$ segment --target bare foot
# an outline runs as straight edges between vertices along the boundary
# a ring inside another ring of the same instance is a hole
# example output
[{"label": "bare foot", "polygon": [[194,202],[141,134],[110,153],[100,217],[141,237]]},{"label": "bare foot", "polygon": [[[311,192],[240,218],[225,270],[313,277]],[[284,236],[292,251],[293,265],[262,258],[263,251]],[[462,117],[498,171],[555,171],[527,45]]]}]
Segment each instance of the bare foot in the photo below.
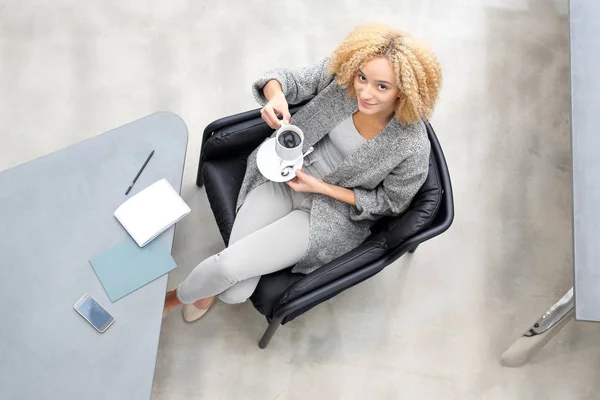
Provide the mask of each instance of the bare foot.
[{"label": "bare foot", "polygon": [[173,309],[182,304],[179,300],[176,295],[176,290],[174,290],[166,293],[165,302],[163,313],[163,318]]},{"label": "bare foot", "polygon": [[214,296],[212,296],[197,301],[193,303],[197,308],[202,309],[207,309],[211,304],[214,298]]}]

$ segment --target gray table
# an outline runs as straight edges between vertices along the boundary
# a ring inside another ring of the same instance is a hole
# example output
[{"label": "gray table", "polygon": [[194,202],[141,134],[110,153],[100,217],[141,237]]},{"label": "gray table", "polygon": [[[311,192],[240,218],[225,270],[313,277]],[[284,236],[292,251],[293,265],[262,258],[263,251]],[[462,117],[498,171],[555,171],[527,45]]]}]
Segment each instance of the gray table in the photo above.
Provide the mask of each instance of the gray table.
[{"label": "gray table", "polygon": [[[183,120],[174,114],[161,112],[151,115],[65,149],[0,173],[0,317],[0,399],[150,399],[153,380],[167,279],[166,275],[114,303],[110,302],[88,261],[93,256],[125,240],[128,234],[113,216],[114,210],[125,200],[157,180],[165,177],[176,190],[180,191],[187,144],[187,129]],[[87,291],[115,316],[115,323],[103,334],[97,333],[73,308],[73,304]],[[123,193],[152,149],[157,150],[127,198]],[[173,227],[158,237],[171,249],[174,235]]]},{"label": "gray table", "polygon": [[600,236],[600,72],[600,4],[595,0],[571,0],[570,5],[571,111],[571,125],[573,172],[573,230],[574,272],[573,287],[523,334],[501,357],[502,362],[508,366],[514,367],[522,365],[534,355],[566,324],[573,319],[584,321],[600,322],[600,247],[598,243]]},{"label": "gray table", "polygon": [[600,237],[600,74],[600,4],[595,0],[573,0],[571,4],[571,69],[572,109],[571,113],[572,129],[573,173],[573,215],[574,237],[574,275],[575,319],[587,321],[600,321],[600,246],[598,241]]}]

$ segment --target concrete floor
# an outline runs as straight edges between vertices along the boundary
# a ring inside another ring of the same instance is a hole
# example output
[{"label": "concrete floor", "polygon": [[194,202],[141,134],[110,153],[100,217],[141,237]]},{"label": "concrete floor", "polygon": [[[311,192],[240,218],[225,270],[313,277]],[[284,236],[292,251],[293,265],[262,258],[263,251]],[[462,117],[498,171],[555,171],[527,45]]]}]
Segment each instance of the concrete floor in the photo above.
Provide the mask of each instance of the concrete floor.
[{"label": "concrete floor", "polygon": [[251,82],[269,67],[307,64],[328,53],[358,23],[374,20],[392,23],[427,41],[441,57],[446,81],[433,122],[442,143],[452,174],[456,207],[456,221],[447,233],[421,246],[413,257],[405,257],[372,279],[340,295],[281,328],[266,351],[256,346],[267,322],[248,303],[234,307],[219,303],[201,322],[186,325],[177,312],[164,319],[153,390],[153,399],[531,399],[597,399],[600,382],[596,379],[600,352],[600,325],[572,322],[527,365],[517,370],[500,366],[498,356],[571,285],[572,274],[568,27],[567,0],[410,0],[358,2],[350,0],[286,2],[254,1],[205,2],[188,0],[84,2],[71,0],[0,0],[0,171],[12,167],[161,109],[176,112],[188,123],[190,138],[182,195],[194,211],[178,225],[173,254],[179,266],[170,276],[170,285],[180,282],[199,261],[223,248],[203,190],[194,185],[202,129],[214,119],[256,107],[249,89]]}]

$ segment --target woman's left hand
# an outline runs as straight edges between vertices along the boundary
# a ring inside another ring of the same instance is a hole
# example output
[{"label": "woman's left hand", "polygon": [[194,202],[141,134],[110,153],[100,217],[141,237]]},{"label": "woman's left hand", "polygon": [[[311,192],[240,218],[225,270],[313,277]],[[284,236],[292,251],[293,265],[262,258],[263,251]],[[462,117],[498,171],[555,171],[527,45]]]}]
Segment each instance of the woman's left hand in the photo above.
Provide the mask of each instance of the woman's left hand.
[{"label": "woman's left hand", "polygon": [[318,193],[324,193],[327,188],[327,184],[322,180],[314,177],[306,173],[303,170],[299,169],[296,172],[296,177],[291,180],[286,182],[295,192]]}]

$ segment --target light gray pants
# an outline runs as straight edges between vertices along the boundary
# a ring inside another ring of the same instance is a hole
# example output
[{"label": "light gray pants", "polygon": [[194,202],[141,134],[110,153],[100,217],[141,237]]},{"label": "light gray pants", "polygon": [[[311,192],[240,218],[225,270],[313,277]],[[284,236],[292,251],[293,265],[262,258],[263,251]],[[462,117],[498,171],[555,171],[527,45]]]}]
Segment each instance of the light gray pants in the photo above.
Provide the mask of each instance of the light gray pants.
[{"label": "light gray pants", "polygon": [[304,255],[308,247],[309,235],[309,225],[310,199],[308,194],[295,192],[285,183],[267,182],[250,191],[237,214],[232,230],[228,247],[219,253],[203,260],[178,287],[177,294],[181,303],[188,304],[207,297],[218,295],[219,299],[227,303],[241,303],[248,299],[255,290],[261,275],[269,274],[296,264]]}]

